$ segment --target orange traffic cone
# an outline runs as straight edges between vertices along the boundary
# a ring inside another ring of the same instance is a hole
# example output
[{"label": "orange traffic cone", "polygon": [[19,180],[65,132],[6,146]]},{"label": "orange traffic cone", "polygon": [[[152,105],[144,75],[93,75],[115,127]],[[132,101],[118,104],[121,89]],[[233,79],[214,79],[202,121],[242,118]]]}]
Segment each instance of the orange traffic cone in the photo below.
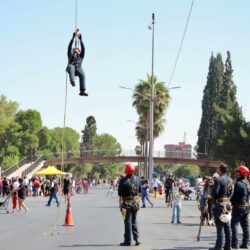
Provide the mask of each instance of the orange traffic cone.
[{"label": "orange traffic cone", "polygon": [[66,213],[65,222],[64,226],[74,226],[72,213],[71,208],[70,197],[68,197],[67,202],[67,208]]}]

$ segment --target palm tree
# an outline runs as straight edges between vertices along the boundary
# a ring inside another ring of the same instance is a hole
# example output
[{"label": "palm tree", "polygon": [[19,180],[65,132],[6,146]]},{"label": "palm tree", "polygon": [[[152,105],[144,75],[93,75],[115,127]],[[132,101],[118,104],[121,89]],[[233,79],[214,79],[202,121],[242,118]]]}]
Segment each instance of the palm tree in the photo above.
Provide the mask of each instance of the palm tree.
[{"label": "palm tree", "polygon": [[[145,151],[144,155],[147,159],[147,155],[148,135],[147,133],[148,129],[149,114],[150,102],[152,83],[152,76],[147,75],[147,80],[140,80],[135,87],[133,98],[133,105],[136,109],[139,116],[139,120],[136,127],[136,135],[138,140],[141,144]],[[165,117],[166,112],[169,105],[170,98],[168,89],[166,87],[163,82],[157,82],[157,79],[154,75],[153,81],[155,94],[154,92],[154,138],[156,138],[164,131]],[[147,168],[146,161],[145,162],[145,168]]]},{"label": "palm tree", "polygon": [[[139,116],[139,122],[137,123],[137,127],[141,127],[141,131],[144,130],[145,132],[148,123],[150,102],[151,89],[152,81],[152,76],[147,75],[147,80],[139,80],[139,83],[135,87],[133,98],[134,99],[133,104]],[[154,96],[154,138],[157,138],[164,130],[165,119],[164,119],[169,103],[170,98],[168,89],[164,84],[164,82],[157,82],[157,78],[154,77],[153,81],[155,93]],[[147,140],[145,135],[141,137],[137,137],[138,141]]]}]

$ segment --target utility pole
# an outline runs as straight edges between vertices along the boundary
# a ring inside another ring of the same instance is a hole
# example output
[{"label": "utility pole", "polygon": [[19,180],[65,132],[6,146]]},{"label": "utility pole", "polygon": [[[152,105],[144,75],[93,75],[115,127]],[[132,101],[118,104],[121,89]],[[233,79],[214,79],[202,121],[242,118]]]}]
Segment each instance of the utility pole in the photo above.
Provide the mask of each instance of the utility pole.
[{"label": "utility pole", "polygon": [[150,106],[150,110],[149,115],[150,113],[149,124],[149,139],[150,143],[149,148],[149,157],[148,176],[150,185],[152,183],[153,175],[153,165],[154,165],[153,161],[154,141],[154,29],[155,19],[155,15],[156,14],[152,13],[152,22],[150,26],[149,27],[151,31],[152,29],[152,55],[151,82],[151,87]]}]

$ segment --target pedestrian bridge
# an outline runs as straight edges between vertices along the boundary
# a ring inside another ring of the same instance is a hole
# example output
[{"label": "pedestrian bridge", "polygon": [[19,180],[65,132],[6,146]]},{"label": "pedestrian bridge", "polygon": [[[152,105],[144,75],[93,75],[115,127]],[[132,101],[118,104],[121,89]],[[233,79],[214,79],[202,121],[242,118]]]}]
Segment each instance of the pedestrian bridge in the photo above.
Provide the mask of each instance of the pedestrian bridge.
[{"label": "pedestrian bridge", "polygon": [[[92,152],[91,154],[84,152],[86,153],[78,157],[75,157],[71,154],[69,158],[66,154],[63,158],[64,158],[62,161],[62,157],[60,157],[56,159],[45,160],[44,162],[44,166],[55,165],[61,165],[62,163],[67,164],[73,164],[96,163],[107,163],[130,162],[145,162],[145,158],[146,157],[142,156],[131,155],[131,153],[127,153],[125,154],[121,153],[118,155],[111,155],[106,152],[101,152],[95,153],[95,156]],[[203,160],[197,159],[173,158],[169,158],[162,156],[158,151],[158,156],[154,156],[154,163],[161,164],[187,164],[200,166],[213,167],[217,167],[222,163],[221,161]]]}]

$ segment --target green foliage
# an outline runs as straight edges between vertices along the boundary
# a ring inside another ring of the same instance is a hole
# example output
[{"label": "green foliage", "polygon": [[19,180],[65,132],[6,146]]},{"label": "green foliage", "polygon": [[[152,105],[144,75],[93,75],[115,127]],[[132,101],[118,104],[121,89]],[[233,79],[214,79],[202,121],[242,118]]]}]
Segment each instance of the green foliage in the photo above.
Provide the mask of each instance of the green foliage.
[{"label": "green foliage", "polygon": [[147,80],[140,80],[135,87],[133,98],[134,99],[133,104],[139,116],[139,121],[136,127],[136,135],[138,140],[142,145],[146,140],[146,133],[147,129],[146,129],[148,121],[149,115],[149,111],[152,83],[154,86],[154,137],[157,138],[164,129],[165,119],[164,119],[166,111],[169,105],[170,98],[168,89],[166,87],[163,82],[157,82],[157,78],[152,79],[153,76],[147,75]]},{"label": "green foliage", "polygon": [[9,145],[6,150],[5,155],[5,156],[2,163],[5,167],[4,169],[8,168],[8,166],[11,166],[15,164],[19,161],[20,156],[18,148],[14,146]]},{"label": "green foliage", "polygon": [[41,117],[39,112],[35,110],[30,110],[30,109],[26,111],[20,111],[16,114],[15,119],[15,120],[21,127],[21,131],[24,131],[30,133],[37,133],[42,127],[42,122]]},{"label": "green foliage", "polygon": [[93,139],[94,150],[97,151],[105,152],[104,155],[115,155],[120,154],[121,150],[121,145],[116,141],[118,140],[111,135],[107,134],[102,134],[100,135],[95,135]]},{"label": "green foliage", "polygon": [[215,144],[216,131],[218,127],[218,112],[216,112],[216,106],[220,99],[220,94],[223,83],[223,74],[224,68],[222,60],[221,54],[218,54],[215,58],[212,53],[210,60],[209,70],[207,78],[207,83],[204,89],[203,95],[202,106],[202,116],[200,125],[198,133],[197,151],[199,155],[199,158],[204,158],[206,154],[211,155],[211,149]]},{"label": "green foliage", "polygon": [[194,165],[177,165],[173,170],[174,177],[175,176],[179,178],[183,177],[185,178],[196,177],[200,175],[200,170],[198,166]]},{"label": "green foliage", "polygon": [[19,152],[17,148],[17,150],[13,150],[11,146],[15,147],[16,146],[18,142],[18,138],[17,134],[18,124],[14,123],[14,119],[18,109],[18,103],[10,101],[8,101],[6,97],[2,95],[0,98],[0,166],[4,169],[8,168],[8,167],[14,163],[18,162],[19,158]]},{"label": "green foliage", "polygon": [[227,52],[227,57],[224,68],[222,65],[222,60],[220,55],[218,58],[211,57],[207,84],[205,88],[202,104],[202,117],[200,127],[198,134],[198,152],[205,152],[205,148],[207,149],[208,157],[211,158],[225,161],[232,169],[243,160],[249,162],[246,152],[246,147],[249,151],[249,129],[247,123],[244,118],[236,97],[237,91],[233,79],[233,72],[230,52]]},{"label": "green foliage", "polygon": [[96,134],[97,127],[96,125],[96,121],[94,117],[92,116],[88,116],[86,120],[86,124],[84,130],[82,130],[82,150],[92,150],[93,148],[93,139]]},{"label": "green foliage", "polygon": [[5,96],[1,95],[0,98],[0,128],[2,127],[6,127],[12,122],[13,122],[15,116],[18,109],[19,104],[16,102],[10,101],[9,102]]},{"label": "green foliage", "polygon": [[138,144],[135,148],[135,151],[137,156],[141,156],[142,154],[142,147],[139,145]]}]

